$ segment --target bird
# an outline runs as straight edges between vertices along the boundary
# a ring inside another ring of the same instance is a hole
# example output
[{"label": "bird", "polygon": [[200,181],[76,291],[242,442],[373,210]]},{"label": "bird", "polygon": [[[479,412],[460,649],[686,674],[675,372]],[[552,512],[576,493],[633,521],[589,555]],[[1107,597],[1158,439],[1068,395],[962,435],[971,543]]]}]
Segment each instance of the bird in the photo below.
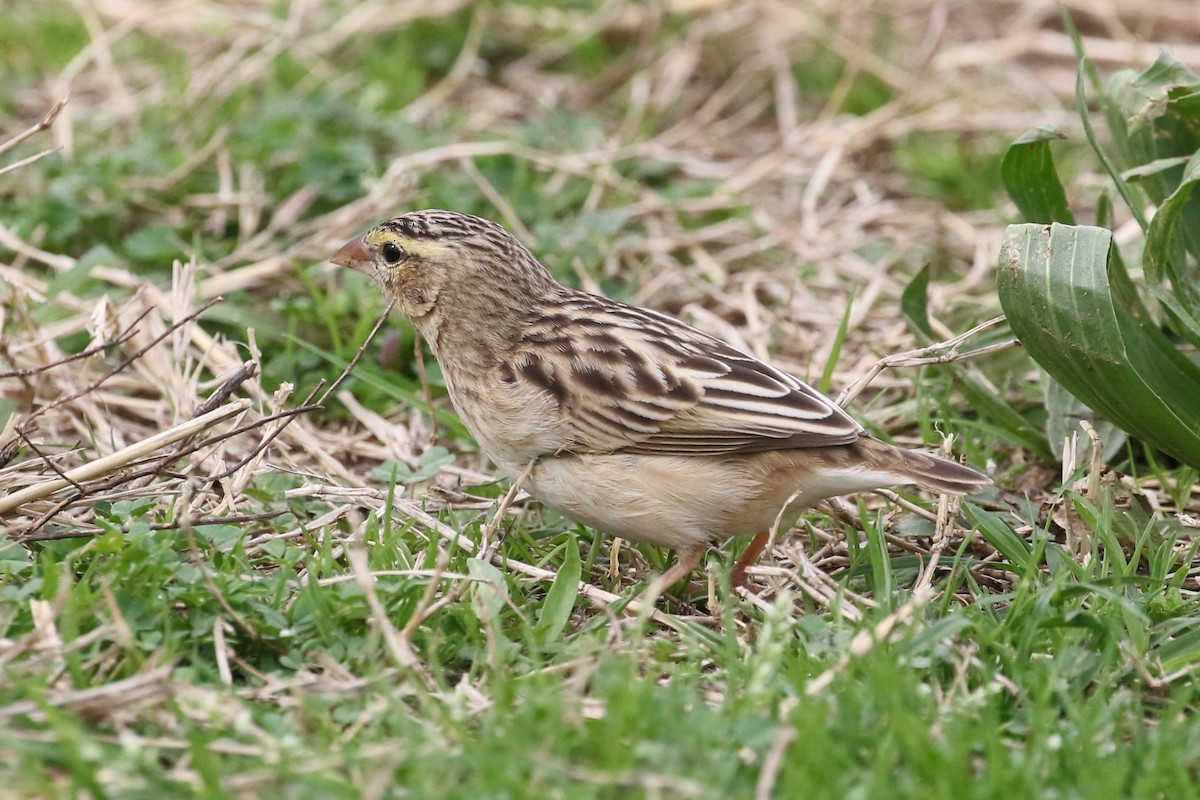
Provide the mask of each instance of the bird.
[{"label": "bird", "polygon": [[741,535],[754,537],[729,574],[733,587],[743,586],[779,520],[790,525],[803,509],[827,498],[904,484],[961,496],[991,483],[988,477],[968,466],[920,451],[899,448],[874,437],[837,404],[791,374],[667,314],[574,289],[556,281],[535,256],[499,223],[464,213],[428,208],[386,220],[338,249],[331,262],[367,274],[424,338],[438,362],[454,409],[485,454],[498,469],[544,505],[573,520],[610,535],[672,549],[677,558],[656,584],[668,588],[692,573],[709,549]]}]

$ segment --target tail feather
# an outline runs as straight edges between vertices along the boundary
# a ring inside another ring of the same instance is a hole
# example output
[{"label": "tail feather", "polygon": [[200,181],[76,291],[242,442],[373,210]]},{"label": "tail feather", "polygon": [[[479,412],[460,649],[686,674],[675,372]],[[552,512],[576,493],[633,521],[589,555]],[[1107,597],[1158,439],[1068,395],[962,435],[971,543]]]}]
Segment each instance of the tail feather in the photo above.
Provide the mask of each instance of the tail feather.
[{"label": "tail feather", "polygon": [[865,465],[871,469],[896,475],[897,483],[912,483],[931,490],[956,494],[967,494],[992,483],[990,478],[973,468],[924,452],[899,448],[870,437],[863,436],[851,446],[858,450]]}]

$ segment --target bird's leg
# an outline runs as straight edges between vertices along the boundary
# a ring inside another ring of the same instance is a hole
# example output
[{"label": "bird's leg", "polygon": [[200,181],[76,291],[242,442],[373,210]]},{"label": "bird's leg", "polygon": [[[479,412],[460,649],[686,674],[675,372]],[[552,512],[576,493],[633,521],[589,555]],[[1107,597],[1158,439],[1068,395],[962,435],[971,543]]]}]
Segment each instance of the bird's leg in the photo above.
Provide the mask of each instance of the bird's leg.
[{"label": "bird's leg", "polygon": [[731,587],[735,589],[746,585],[746,573],[748,568],[756,564],[762,552],[770,540],[770,531],[763,531],[755,535],[742,557],[736,563],[731,572]]},{"label": "bird's leg", "polygon": [[649,597],[657,597],[668,588],[689,575],[698,566],[709,546],[708,542],[701,542],[677,551],[676,563],[652,582],[645,592]]}]

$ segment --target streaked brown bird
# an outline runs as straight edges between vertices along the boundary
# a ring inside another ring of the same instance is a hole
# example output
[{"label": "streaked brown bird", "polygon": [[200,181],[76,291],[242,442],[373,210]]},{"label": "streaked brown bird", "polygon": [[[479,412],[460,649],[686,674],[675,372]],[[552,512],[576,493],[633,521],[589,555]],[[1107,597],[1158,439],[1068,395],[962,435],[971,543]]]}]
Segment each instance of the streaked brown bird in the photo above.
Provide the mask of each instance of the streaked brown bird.
[{"label": "streaked brown bird", "polygon": [[897,448],[872,437],[842,409],[802,381],[670,316],[562,286],[508,231],[486,219],[443,210],[423,210],[389,219],[341,248],[331,261],[369,274],[426,339],[440,365],[454,407],[488,458],[548,507],[609,534],[675,549],[678,561],[659,580],[665,588],[696,568],[708,548],[740,534],[755,537],[732,571],[733,585],[744,584],[747,568],[757,560],[778,517],[788,525],[803,508],[833,496],[905,484],[962,495],[990,482],[972,468],[921,452]]}]

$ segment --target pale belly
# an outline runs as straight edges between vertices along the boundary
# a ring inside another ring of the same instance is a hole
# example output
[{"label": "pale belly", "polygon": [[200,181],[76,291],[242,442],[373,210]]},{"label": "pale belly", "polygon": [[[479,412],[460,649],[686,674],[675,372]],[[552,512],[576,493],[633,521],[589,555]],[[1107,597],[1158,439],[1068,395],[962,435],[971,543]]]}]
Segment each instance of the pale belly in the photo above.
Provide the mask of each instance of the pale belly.
[{"label": "pale belly", "polygon": [[530,473],[523,486],[546,505],[575,520],[615,536],[677,549],[702,542],[718,544],[731,537],[790,527],[800,512],[821,499],[905,482],[903,477],[873,472],[858,465],[845,466],[829,464],[820,448],[710,458],[616,454],[543,457]]},{"label": "pale belly", "polygon": [[733,460],[611,454],[545,458],[534,468],[524,487],[546,505],[575,520],[609,534],[656,545],[679,548],[701,542],[718,543],[734,535],[751,534],[771,528],[788,495],[775,502],[761,497],[742,463]]}]

